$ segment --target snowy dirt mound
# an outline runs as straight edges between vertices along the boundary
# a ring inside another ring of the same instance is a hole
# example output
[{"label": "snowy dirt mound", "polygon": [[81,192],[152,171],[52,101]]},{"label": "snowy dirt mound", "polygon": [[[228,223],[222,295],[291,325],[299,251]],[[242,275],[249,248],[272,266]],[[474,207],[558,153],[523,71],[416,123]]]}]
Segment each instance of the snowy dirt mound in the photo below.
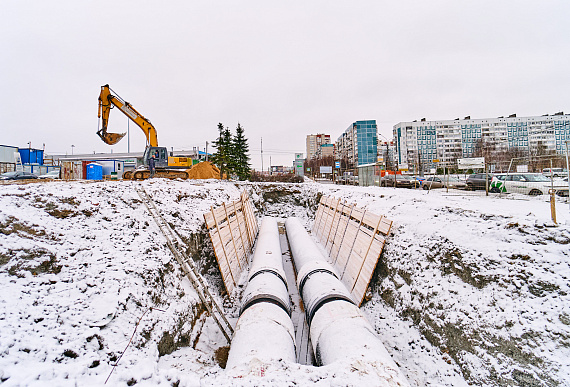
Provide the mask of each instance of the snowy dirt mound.
[{"label": "snowy dirt mound", "polygon": [[[551,227],[549,206],[544,198],[512,197],[459,196],[445,195],[444,191],[431,193],[385,188],[357,188],[348,193],[342,189],[335,195],[364,205],[371,211],[384,214],[395,222],[374,280],[372,301],[364,307],[376,322],[386,344],[394,349],[392,354],[401,366],[408,369],[408,375],[425,373],[427,383],[442,376],[433,374],[433,367],[426,367],[434,356],[439,356],[447,362],[458,366],[465,380],[476,385],[519,386],[565,385],[570,378],[570,367],[567,360],[570,356],[570,286],[568,207],[559,204],[560,227]],[[395,313],[418,329],[421,337],[410,336],[409,340],[397,330],[407,327],[390,316]],[[413,363],[422,362],[421,357],[429,361],[417,371]]]},{"label": "snowy dirt mound", "polygon": [[[227,344],[214,331],[204,340],[200,337],[210,324],[191,286],[184,280],[161,235],[129,182],[75,183],[4,185],[0,195],[0,354],[0,379],[14,385],[31,385],[102,384],[128,343],[138,321],[142,317],[131,344],[111,377],[112,385],[147,381],[152,384],[177,382],[176,376],[157,370],[158,359],[181,347],[200,348],[190,356],[198,368],[208,365],[215,368],[214,359],[202,354]],[[234,187],[212,185],[207,191],[200,186],[169,184],[162,181],[152,181],[144,185],[175,230],[187,239],[191,255],[207,257],[209,251],[203,251],[202,213],[212,205],[218,205],[239,193]],[[204,272],[213,271],[211,265],[202,264]]]}]

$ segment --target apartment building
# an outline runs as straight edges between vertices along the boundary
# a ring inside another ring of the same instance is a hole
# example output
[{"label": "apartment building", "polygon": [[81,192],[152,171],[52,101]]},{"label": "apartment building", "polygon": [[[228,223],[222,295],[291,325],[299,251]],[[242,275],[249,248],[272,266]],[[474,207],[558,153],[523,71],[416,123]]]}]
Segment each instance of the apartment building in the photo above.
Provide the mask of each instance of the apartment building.
[{"label": "apartment building", "polygon": [[379,139],[378,146],[378,162],[384,165],[387,169],[391,170],[395,169],[397,164],[396,161],[396,147],[394,141],[386,142],[387,141],[381,142]]},{"label": "apartment building", "polygon": [[565,151],[565,141],[570,139],[570,115],[561,112],[554,115],[519,117],[514,114],[508,117],[480,119],[472,119],[468,116],[463,119],[432,121],[423,120],[410,122],[400,122],[394,126],[393,133],[396,146],[396,160],[401,166],[412,165],[419,165],[424,170],[437,167],[432,160],[438,160],[443,165],[454,166],[458,158],[477,157],[482,143],[493,144],[493,152],[500,152],[516,148],[522,152],[528,154],[533,150],[541,148],[545,151],[553,151],[562,155]]},{"label": "apartment building", "polygon": [[326,134],[310,134],[312,135],[307,135],[306,140],[306,154],[308,160],[318,157],[317,155],[319,152],[322,153],[321,149],[322,145],[331,144],[331,139],[330,135]]},{"label": "apartment building", "polygon": [[355,166],[377,162],[378,149],[377,128],[376,120],[368,120],[366,121],[357,121],[353,123],[340,135],[335,144],[338,159],[348,161],[348,163]]}]

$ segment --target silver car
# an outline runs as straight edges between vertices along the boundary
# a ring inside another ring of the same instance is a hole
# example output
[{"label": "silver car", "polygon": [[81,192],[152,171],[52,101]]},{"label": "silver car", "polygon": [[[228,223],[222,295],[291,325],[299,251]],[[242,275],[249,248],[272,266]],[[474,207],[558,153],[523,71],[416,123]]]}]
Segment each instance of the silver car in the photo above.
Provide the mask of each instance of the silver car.
[{"label": "silver car", "polygon": [[466,189],[466,183],[456,178],[449,176],[445,177],[433,176],[424,180],[422,184],[423,189],[426,190],[438,188],[442,188],[461,189]]}]

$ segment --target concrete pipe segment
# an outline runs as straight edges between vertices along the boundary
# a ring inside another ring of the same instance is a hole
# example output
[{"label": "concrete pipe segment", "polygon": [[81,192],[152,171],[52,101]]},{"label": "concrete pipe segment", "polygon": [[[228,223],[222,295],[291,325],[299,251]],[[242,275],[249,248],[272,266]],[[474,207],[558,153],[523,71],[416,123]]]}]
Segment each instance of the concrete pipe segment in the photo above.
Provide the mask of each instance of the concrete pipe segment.
[{"label": "concrete pipe segment", "polygon": [[288,239],[297,272],[297,282],[304,305],[314,354],[318,364],[325,366],[334,363],[350,372],[355,369],[378,376],[379,386],[410,386],[388,353],[372,327],[350,296],[349,292],[339,279],[337,274],[298,219],[293,217],[287,219],[285,224]]},{"label": "concrete pipe segment", "polygon": [[240,315],[235,330],[227,360],[226,369],[241,367],[247,368],[250,364],[261,361],[282,360],[295,363],[296,359],[294,327],[290,317],[291,307],[282,260],[277,221],[270,217],[263,217],[247,285],[244,292]]}]

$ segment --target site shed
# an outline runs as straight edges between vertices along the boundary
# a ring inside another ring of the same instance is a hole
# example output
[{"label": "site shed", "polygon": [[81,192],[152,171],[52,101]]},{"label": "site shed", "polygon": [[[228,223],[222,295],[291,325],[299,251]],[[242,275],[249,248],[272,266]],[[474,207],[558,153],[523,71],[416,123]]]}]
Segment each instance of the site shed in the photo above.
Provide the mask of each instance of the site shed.
[{"label": "site shed", "polygon": [[23,165],[24,164],[36,164],[43,165],[43,157],[44,151],[42,150],[25,148],[21,148],[17,151],[20,153]]},{"label": "site shed", "polygon": [[120,160],[110,160],[107,159],[103,160],[91,160],[101,166],[102,166],[103,170],[103,176],[111,176],[114,172],[118,176],[122,176],[124,169],[124,161]]},{"label": "site shed", "polygon": [[0,173],[10,172],[15,171],[16,161],[14,153],[18,153],[18,148],[13,146],[0,145]]},{"label": "site shed", "polygon": [[86,179],[89,180],[102,180],[103,178],[103,166],[99,164],[95,163],[91,163],[86,166]]}]

